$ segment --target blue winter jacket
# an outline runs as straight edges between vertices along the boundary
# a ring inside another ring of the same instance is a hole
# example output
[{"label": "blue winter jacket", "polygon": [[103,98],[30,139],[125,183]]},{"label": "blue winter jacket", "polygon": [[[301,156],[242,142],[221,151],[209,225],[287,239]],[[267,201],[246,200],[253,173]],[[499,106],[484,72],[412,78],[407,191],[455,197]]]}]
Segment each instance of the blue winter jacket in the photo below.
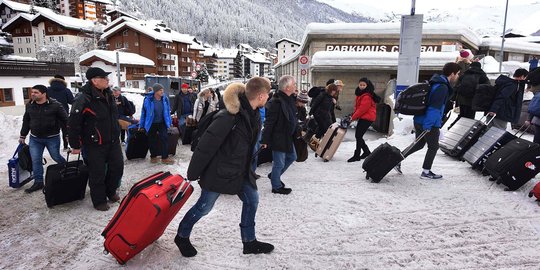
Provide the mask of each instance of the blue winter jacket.
[{"label": "blue winter jacket", "polygon": [[442,75],[434,74],[430,80],[431,90],[429,94],[428,101],[428,106],[425,114],[423,115],[414,116],[414,123],[422,125],[422,130],[431,130],[432,127],[440,128],[442,125],[442,120],[444,113],[445,105],[448,99],[450,91],[452,93],[452,89],[446,76]]},{"label": "blue winter jacket", "polygon": [[[141,113],[140,121],[140,125],[148,132],[152,126],[154,115],[154,92],[148,92],[145,96]],[[168,112],[170,111],[170,106],[168,97],[165,94],[162,98],[164,115],[164,121],[168,129],[172,125],[172,120],[171,116]]]}]

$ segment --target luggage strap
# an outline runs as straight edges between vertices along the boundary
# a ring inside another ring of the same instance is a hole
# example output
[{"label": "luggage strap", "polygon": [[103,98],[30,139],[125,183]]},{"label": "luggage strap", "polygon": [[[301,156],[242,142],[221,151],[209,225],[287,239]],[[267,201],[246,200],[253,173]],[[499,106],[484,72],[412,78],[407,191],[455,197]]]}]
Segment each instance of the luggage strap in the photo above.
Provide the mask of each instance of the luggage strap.
[{"label": "luggage strap", "polygon": [[426,134],[430,132],[429,130],[425,130],[414,140],[415,141],[408,146],[408,147],[401,152],[404,157],[420,140],[426,135]]},{"label": "luggage strap", "polygon": [[14,153],[12,157],[13,159],[17,157],[16,156],[18,157],[18,153],[22,148],[24,145],[25,144],[20,143]]}]

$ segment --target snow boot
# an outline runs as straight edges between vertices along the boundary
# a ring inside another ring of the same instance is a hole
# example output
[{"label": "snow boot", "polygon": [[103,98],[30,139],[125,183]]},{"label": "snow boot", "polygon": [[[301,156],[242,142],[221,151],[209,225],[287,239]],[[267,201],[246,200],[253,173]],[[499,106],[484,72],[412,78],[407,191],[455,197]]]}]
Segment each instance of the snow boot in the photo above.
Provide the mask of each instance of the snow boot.
[{"label": "snow boot", "polygon": [[363,159],[367,158],[371,153],[369,150],[367,151],[363,151],[365,152],[361,155],[359,157],[360,160]]},{"label": "snow boot", "polygon": [[197,253],[197,251],[190,242],[189,238],[184,238],[177,235],[174,240],[175,243],[179,249],[183,257],[194,257]]},{"label": "snow boot", "polygon": [[359,161],[361,160],[360,155],[361,157],[360,152],[359,150],[355,150],[354,153],[354,154],[351,158],[346,161],[349,162],[354,162]]},{"label": "snow boot", "polygon": [[267,254],[273,251],[274,250],[274,246],[268,243],[260,242],[256,240],[249,242],[243,242],[243,254],[258,254],[263,253]]},{"label": "snow boot", "polygon": [[36,183],[36,181],[31,187],[25,190],[26,193],[31,193],[36,191],[41,190],[44,188],[44,184],[41,182]]}]

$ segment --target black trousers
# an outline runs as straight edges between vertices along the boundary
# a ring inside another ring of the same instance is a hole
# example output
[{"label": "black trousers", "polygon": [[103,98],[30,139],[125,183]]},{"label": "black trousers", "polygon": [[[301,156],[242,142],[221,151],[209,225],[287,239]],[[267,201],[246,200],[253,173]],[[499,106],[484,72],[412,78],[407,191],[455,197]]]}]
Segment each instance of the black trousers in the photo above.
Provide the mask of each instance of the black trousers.
[{"label": "black trousers", "polygon": [[330,116],[330,115],[325,116],[321,116],[315,115],[314,117],[318,125],[318,128],[315,136],[321,140],[325,133],[332,124],[332,122]]},{"label": "black trousers", "polygon": [[63,148],[66,149],[69,147],[68,139],[67,134],[68,134],[67,131],[67,127],[61,129],[62,133]]},{"label": "black trousers", "polygon": [[84,146],[84,151],[89,172],[89,184],[92,201],[94,206],[108,202],[107,201],[107,196],[110,197],[116,193],[123,175],[124,164],[121,146],[118,142],[105,145],[92,145]]},{"label": "black trousers", "polygon": [[[164,160],[168,157],[168,137],[167,128],[165,123],[156,123],[151,126],[148,132],[149,145],[151,157],[155,157],[161,155]],[[158,142],[159,139],[159,144]]]},{"label": "black trousers", "polygon": [[373,122],[366,120],[363,119],[359,119],[357,124],[355,133],[356,143],[356,151],[360,151],[361,149],[365,152],[370,152],[369,148],[365,142],[363,138],[364,135]]},{"label": "black trousers", "polygon": [[[434,159],[439,148],[439,142],[440,128],[433,127],[407,154],[404,156],[406,157],[419,150],[423,148],[427,143],[428,149],[425,156],[423,164],[423,169],[431,170]],[[423,130],[421,125],[414,123],[416,139],[421,134]]]},{"label": "black trousers", "polygon": [[461,105],[459,107],[460,110],[459,117],[463,117],[471,119],[474,119],[475,117],[475,113],[476,113],[472,108],[471,106]]}]

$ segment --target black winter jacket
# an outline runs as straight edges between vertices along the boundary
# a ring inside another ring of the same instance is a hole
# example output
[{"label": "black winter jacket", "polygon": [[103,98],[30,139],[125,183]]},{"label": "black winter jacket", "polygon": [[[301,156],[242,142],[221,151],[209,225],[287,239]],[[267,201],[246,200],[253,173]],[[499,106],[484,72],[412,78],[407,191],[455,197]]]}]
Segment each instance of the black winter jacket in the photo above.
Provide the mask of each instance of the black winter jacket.
[{"label": "black winter jacket", "polygon": [[503,75],[500,75],[495,82],[496,86],[499,90],[499,94],[495,99],[489,111],[497,114],[494,118],[513,123],[517,123],[520,117],[523,100],[524,89],[525,83],[513,79]]},{"label": "black winter jacket", "polygon": [[[288,96],[279,90],[266,105],[264,128],[263,130],[261,144],[266,144],[271,150],[288,153],[292,153],[293,149],[293,139],[298,128],[296,117],[296,108],[293,97]],[[294,115],[289,114],[294,110]]]},{"label": "black winter jacket", "polygon": [[29,132],[34,136],[40,138],[45,138],[57,135],[59,134],[60,129],[65,127],[67,122],[67,113],[59,102],[49,97],[44,104],[38,104],[33,101],[27,104],[24,116],[23,117],[23,124],[20,133],[21,136],[27,136]]},{"label": "black winter jacket", "polygon": [[67,114],[68,111],[69,113],[68,104],[72,104],[74,100],[74,97],[71,91],[67,88],[67,84],[64,80],[56,78],[52,78],[49,82],[50,86],[47,92],[47,96],[52,98],[61,103]]},{"label": "black winter jacket", "polygon": [[113,97],[117,106],[118,114],[120,116],[128,116],[126,117],[132,116],[132,112],[131,114],[130,111],[129,106],[130,106],[129,102],[125,96],[121,95],[119,95],[118,98]]},{"label": "black winter jacket", "polygon": [[481,84],[491,84],[486,74],[482,69],[477,67],[472,66],[462,74],[459,78],[454,90],[455,99],[458,105],[472,107],[472,100],[477,86]]},{"label": "black winter jacket", "polygon": [[120,130],[118,122],[118,112],[111,90],[108,88],[103,91],[103,95],[88,82],[88,83],[81,88],[81,92],[77,95],[71,109],[68,124],[69,143],[72,148],[76,149],[80,149],[82,145],[104,145],[114,143],[119,143],[118,139],[120,134]]},{"label": "black winter jacket", "polygon": [[253,110],[243,92],[231,90],[224,92],[224,108],[214,115],[214,119],[203,134],[192,156],[187,173],[187,179],[194,180],[200,178],[199,185],[204,189],[218,193],[235,195],[241,192],[244,181],[248,181],[256,188],[255,175],[251,168],[252,155],[260,126],[260,115],[257,110]]},{"label": "black winter jacket", "polygon": [[[177,113],[177,116],[181,116],[183,113],[183,109],[184,105],[182,92],[180,92],[175,96],[173,105],[171,108],[171,114]],[[192,109],[195,109],[193,106],[197,98],[197,95],[187,93],[188,96],[192,106]],[[222,108],[221,105],[220,108]]]},{"label": "black winter jacket", "polygon": [[313,115],[317,119],[324,119],[324,123],[334,123],[336,120],[334,114],[334,109],[335,105],[333,102],[333,98],[329,93],[324,92],[319,95],[313,102],[310,110],[309,115]]}]

